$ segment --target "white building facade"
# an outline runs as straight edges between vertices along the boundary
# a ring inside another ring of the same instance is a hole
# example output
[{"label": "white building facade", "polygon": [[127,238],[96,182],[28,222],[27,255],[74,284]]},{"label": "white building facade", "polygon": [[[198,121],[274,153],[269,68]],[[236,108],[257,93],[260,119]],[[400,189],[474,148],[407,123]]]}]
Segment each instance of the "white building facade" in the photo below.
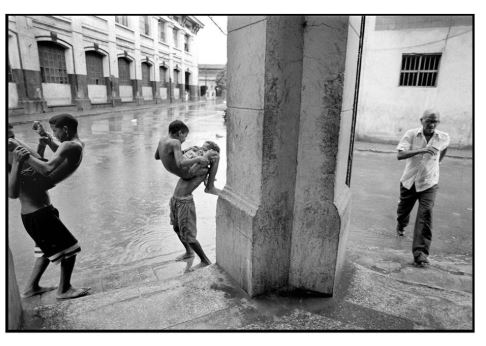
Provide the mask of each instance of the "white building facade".
[{"label": "white building facade", "polygon": [[468,147],[472,145],[473,73],[473,16],[379,16],[366,18],[365,38],[359,90],[359,104],[356,128],[357,139],[396,143],[408,128],[420,127],[419,119],[425,109],[432,108],[438,109],[441,114],[441,123],[438,129],[450,133],[452,147]]},{"label": "white building facade", "polygon": [[197,32],[204,25],[193,16],[8,16],[8,104],[10,113],[28,114],[63,109],[75,109],[82,110],[98,107],[197,100],[199,96],[198,81],[197,54],[194,43]]},{"label": "white building facade", "polygon": [[218,89],[217,79],[225,70],[226,66],[219,64],[201,64],[198,66],[199,74],[199,79],[200,93],[201,97],[210,100],[216,99],[216,97],[222,96],[223,89]]}]

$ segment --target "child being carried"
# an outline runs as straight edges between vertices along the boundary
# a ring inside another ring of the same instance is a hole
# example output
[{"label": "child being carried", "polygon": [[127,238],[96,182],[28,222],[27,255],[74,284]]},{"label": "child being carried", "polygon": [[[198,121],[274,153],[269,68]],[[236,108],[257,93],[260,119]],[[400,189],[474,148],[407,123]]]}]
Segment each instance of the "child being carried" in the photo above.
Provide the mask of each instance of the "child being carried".
[{"label": "child being carried", "polygon": [[206,176],[204,183],[206,187],[204,192],[209,193],[217,194],[217,190],[214,185],[215,178],[220,150],[219,146],[214,141],[205,141],[201,147],[197,146],[190,147],[182,151],[184,159],[192,159],[199,156],[206,158],[209,163],[209,166],[199,163],[195,163],[188,168],[184,169],[184,179],[190,179],[197,176],[205,174]]}]

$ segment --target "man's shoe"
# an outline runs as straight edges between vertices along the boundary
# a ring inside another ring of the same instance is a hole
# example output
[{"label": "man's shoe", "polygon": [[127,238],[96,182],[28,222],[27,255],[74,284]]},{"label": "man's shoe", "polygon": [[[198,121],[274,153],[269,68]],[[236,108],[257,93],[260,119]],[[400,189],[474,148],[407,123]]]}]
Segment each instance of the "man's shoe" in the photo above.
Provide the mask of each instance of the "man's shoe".
[{"label": "man's shoe", "polygon": [[416,257],[414,261],[415,261],[415,265],[421,267],[425,267],[425,265],[429,264],[429,262],[426,255],[422,253],[420,253],[420,255]]},{"label": "man's shoe", "polygon": [[396,231],[398,236],[404,236],[404,229],[397,226]]}]

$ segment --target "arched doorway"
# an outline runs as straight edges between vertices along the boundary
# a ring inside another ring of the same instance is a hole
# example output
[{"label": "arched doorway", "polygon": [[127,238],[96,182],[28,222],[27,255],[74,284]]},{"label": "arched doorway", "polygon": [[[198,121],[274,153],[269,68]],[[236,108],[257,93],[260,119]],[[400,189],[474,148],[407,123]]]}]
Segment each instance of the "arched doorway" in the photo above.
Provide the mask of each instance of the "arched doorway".
[{"label": "arched doorway", "polygon": [[168,83],[167,78],[168,80],[167,71],[168,71],[166,66],[164,65],[159,67],[160,84],[159,91],[160,97],[162,100],[166,100],[168,98],[168,94],[167,89]]},{"label": "arched doorway", "polygon": [[130,76],[130,67],[131,61],[123,56],[118,59],[118,64],[119,86],[119,91],[121,102],[133,102],[133,91],[132,80]]},{"label": "arched doorway", "polygon": [[[62,46],[56,43],[48,41],[40,41],[38,44],[39,59],[41,76],[42,92],[44,98],[48,106],[65,105],[70,105],[72,101],[71,89],[66,66],[66,60],[65,53],[66,49]],[[41,95],[36,96],[41,97]]]},{"label": "arched doorway", "polygon": [[107,103],[107,86],[106,79],[104,76],[103,62],[104,56],[98,52],[94,51],[87,51],[85,54],[86,60],[87,78],[88,96],[92,104]]},{"label": "arched doorway", "polygon": [[146,62],[142,62],[141,66],[142,74],[142,95],[144,100],[153,100],[153,93],[152,86],[150,78],[151,65],[150,64]]}]

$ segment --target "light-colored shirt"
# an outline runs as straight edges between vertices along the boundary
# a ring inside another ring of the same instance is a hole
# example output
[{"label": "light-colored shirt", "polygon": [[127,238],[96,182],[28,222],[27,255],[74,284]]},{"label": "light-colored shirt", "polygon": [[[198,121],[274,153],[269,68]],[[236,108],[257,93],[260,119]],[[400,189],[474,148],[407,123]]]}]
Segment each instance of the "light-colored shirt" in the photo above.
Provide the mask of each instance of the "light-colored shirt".
[{"label": "light-colored shirt", "polygon": [[408,130],[400,141],[397,147],[397,151],[405,151],[428,147],[432,147],[436,153],[434,155],[428,154],[419,154],[406,159],[406,166],[400,181],[405,188],[410,189],[414,184],[417,192],[423,191],[439,183],[439,164],[440,152],[447,148],[450,142],[449,134],[441,131],[435,130],[433,135],[430,139],[428,143],[423,133],[423,127]]}]

